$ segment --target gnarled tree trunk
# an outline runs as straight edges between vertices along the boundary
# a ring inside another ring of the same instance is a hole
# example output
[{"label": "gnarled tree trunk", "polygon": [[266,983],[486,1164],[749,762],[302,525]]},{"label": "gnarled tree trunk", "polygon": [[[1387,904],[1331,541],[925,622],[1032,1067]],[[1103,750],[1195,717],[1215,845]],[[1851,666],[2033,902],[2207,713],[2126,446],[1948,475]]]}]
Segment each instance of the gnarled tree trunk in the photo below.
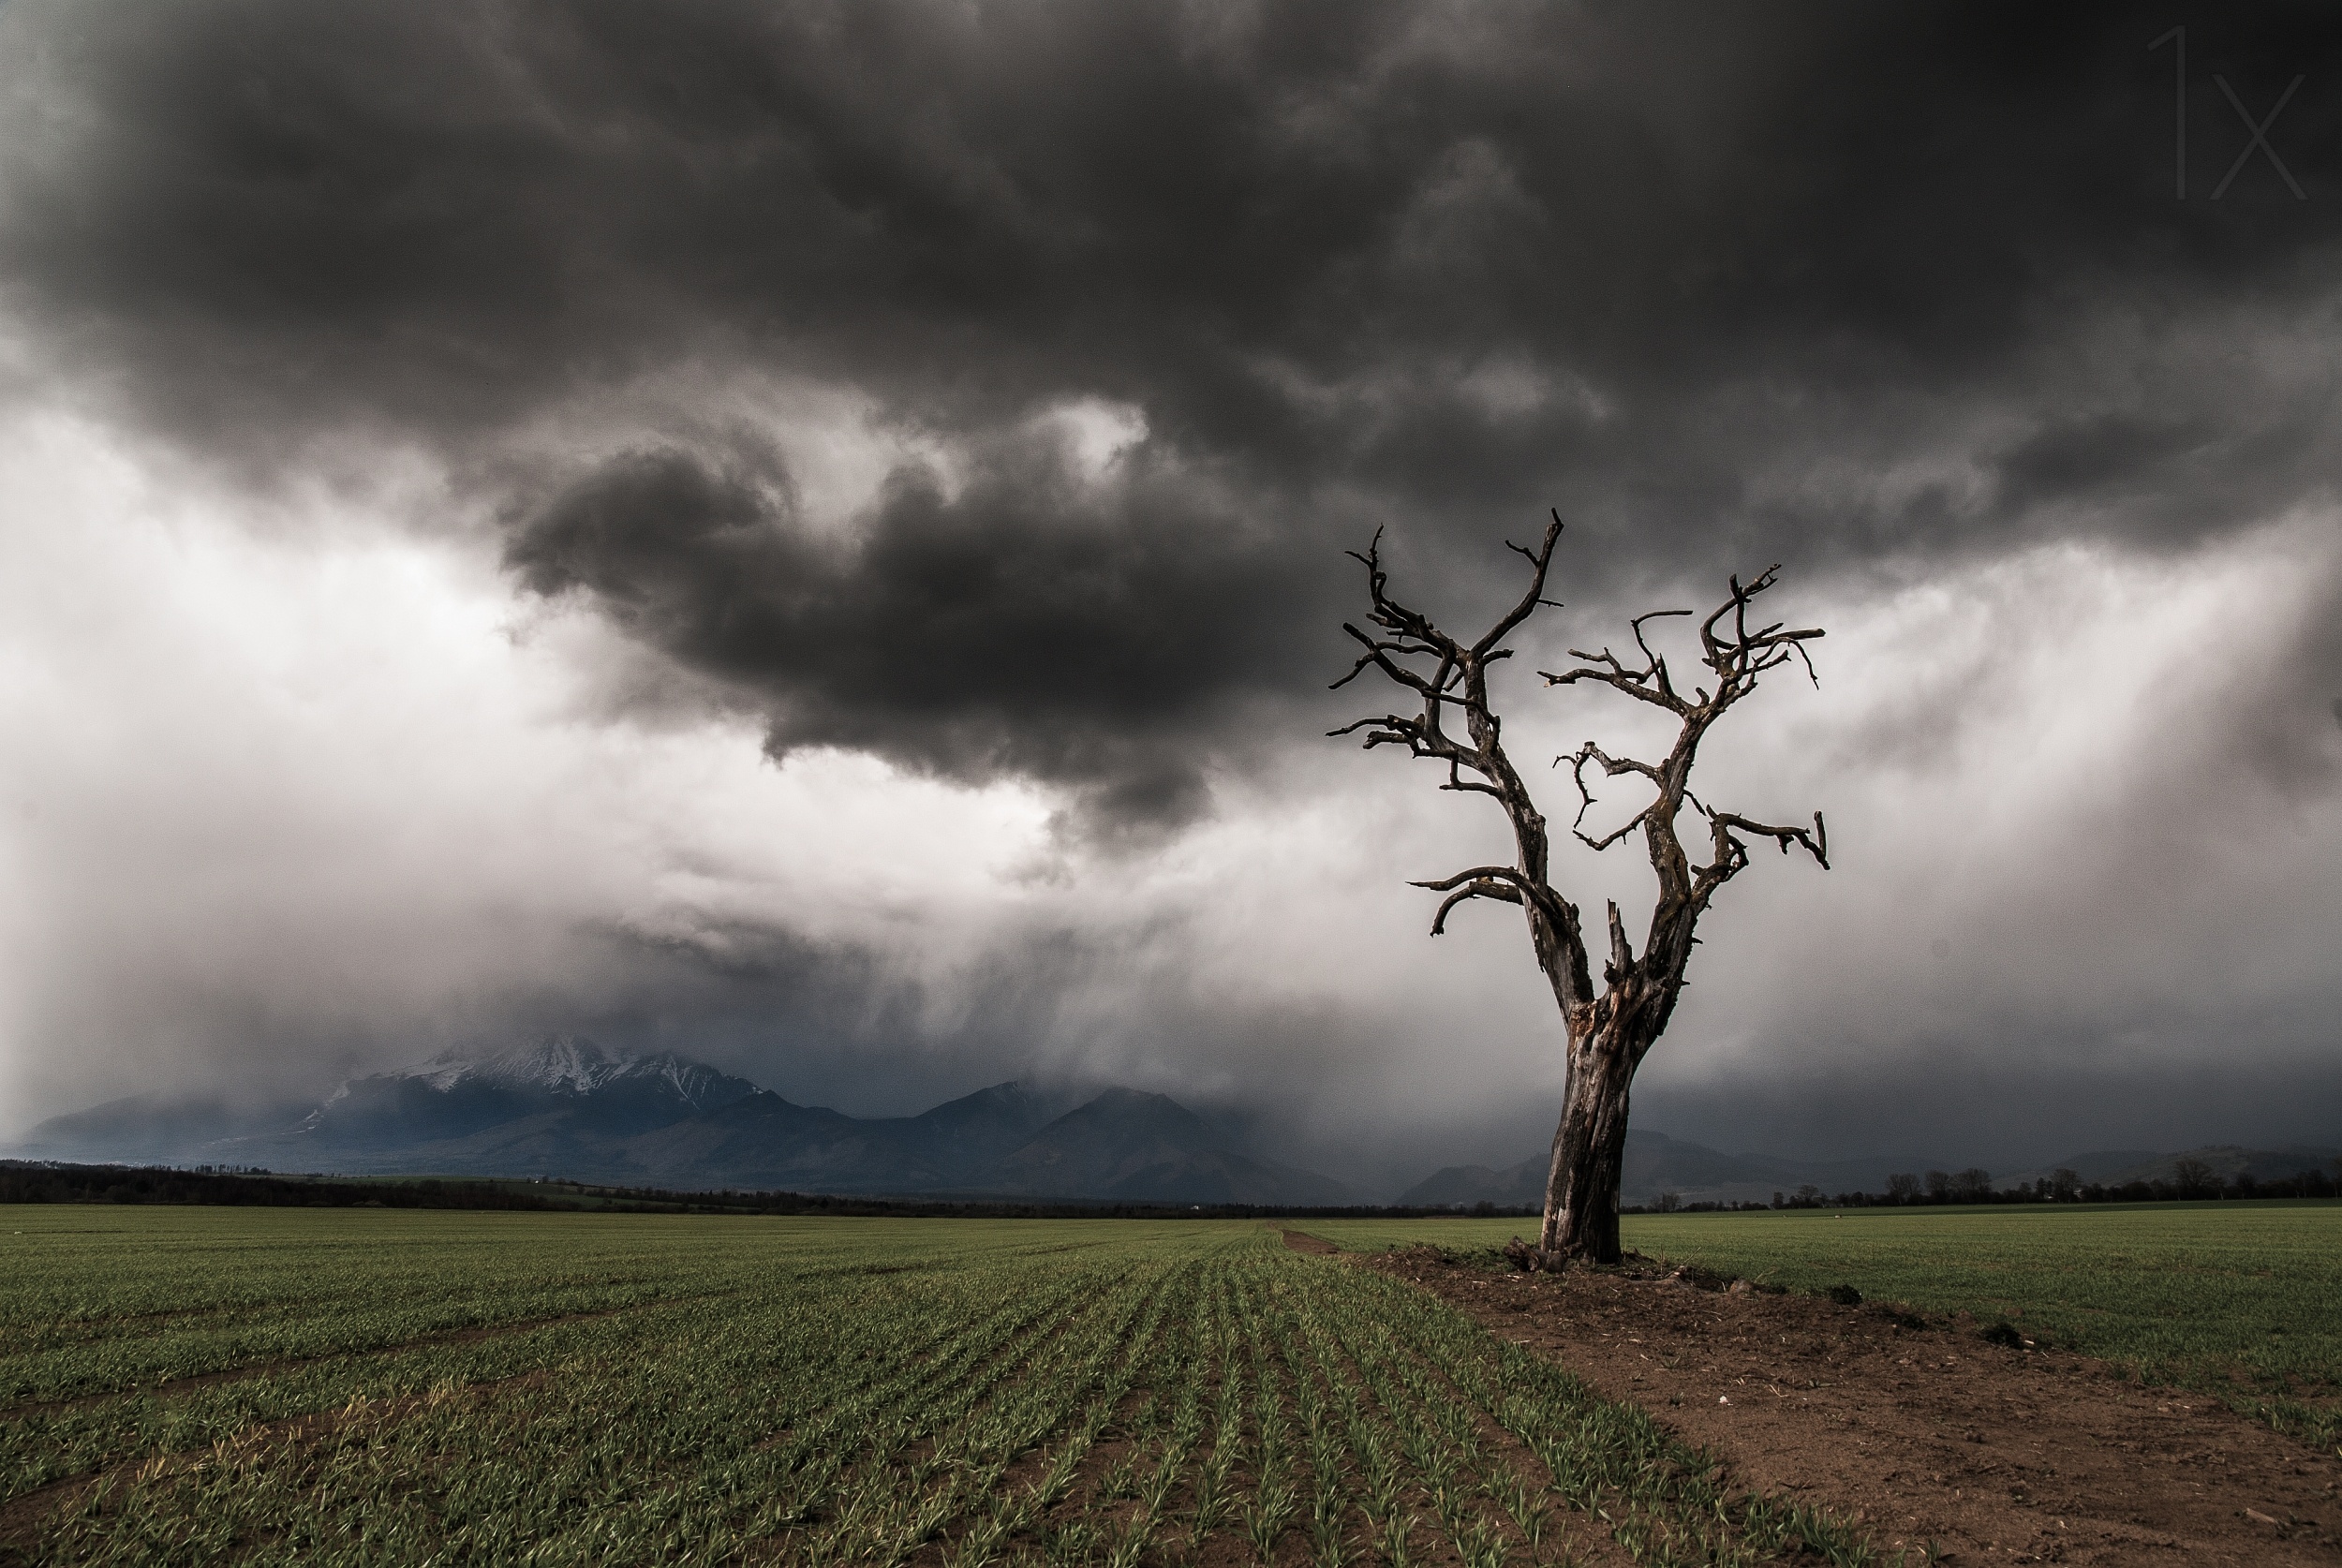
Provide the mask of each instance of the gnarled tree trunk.
[{"label": "gnarled tree trunk", "polygon": [[1611,1030],[1570,1039],[1564,1106],[1554,1138],[1537,1250],[1539,1264],[1550,1267],[1573,1258],[1611,1264],[1622,1257],[1619,1211],[1632,1076],[1642,1051]]}]

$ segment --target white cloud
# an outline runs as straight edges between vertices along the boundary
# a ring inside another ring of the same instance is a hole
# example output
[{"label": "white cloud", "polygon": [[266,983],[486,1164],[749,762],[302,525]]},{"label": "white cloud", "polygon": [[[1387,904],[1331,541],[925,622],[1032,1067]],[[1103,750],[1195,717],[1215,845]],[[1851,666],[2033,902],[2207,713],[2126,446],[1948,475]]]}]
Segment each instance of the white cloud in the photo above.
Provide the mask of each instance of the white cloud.
[{"label": "white cloud", "polygon": [[978,928],[1001,898],[1001,873],[1045,833],[1046,806],[1014,785],[972,792],[899,777],[867,759],[814,753],[778,769],[762,760],[755,730],[719,720],[657,731],[594,718],[573,655],[588,626],[561,638],[509,636],[513,603],[484,540],[422,537],[387,521],[320,510],[299,534],[258,527],[224,496],[163,485],[100,431],[62,419],[32,419],[7,430],[0,460],[14,476],[0,525],[0,644],[8,799],[0,817],[12,937],[0,966],[0,1062],[12,1122],[128,1088],[200,1082],[223,1057],[250,1053],[241,1069],[312,1078],[359,1056],[410,1054],[421,1041],[499,1025],[516,999],[565,995],[580,1011],[607,1002],[628,976],[593,973],[596,934],[615,928],[692,947],[743,925],[784,927],[815,943],[895,950],[913,973],[952,959],[930,927]]},{"label": "white cloud", "polygon": [[1092,485],[1103,481],[1120,453],[1147,437],[1149,427],[1143,411],[1134,405],[1089,396],[1060,404],[1039,416],[1038,422],[1054,428],[1060,434],[1076,472]]}]

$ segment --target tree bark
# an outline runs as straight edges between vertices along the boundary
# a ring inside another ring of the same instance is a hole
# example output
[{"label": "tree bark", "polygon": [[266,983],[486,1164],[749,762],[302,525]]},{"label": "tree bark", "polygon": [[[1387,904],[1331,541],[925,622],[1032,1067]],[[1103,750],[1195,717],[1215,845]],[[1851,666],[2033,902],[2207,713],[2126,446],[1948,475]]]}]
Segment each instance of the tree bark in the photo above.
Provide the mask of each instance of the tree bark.
[{"label": "tree bark", "polygon": [[1642,1053],[1636,1043],[1612,1027],[1570,1040],[1564,1106],[1553,1143],[1538,1250],[1539,1265],[1552,1269],[1571,1261],[1615,1263],[1622,1259],[1619,1206],[1632,1078]]}]

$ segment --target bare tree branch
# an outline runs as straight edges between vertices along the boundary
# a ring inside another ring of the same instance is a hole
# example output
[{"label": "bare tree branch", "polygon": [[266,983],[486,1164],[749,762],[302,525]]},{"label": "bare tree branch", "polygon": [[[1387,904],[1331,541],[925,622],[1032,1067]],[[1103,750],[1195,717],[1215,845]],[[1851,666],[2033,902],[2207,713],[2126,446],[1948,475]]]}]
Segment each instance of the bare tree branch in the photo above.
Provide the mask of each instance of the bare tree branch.
[{"label": "bare tree branch", "polygon": [[1519,870],[1510,866],[1490,865],[1473,867],[1445,878],[1437,880],[1412,881],[1408,884],[1435,892],[1444,892],[1468,880],[1492,879],[1500,880],[1518,887],[1528,887],[1528,879]]},{"label": "bare tree branch", "polygon": [[1470,883],[1450,895],[1439,907],[1430,929],[1430,935],[1436,937],[1444,934],[1446,916],[1458,905],[1473,898],[1488,898],[1518,905],[1523,902],[1523,895],[1514,888],[1501,882],[1484,880]]},{"label": "bare tree branch", "polygon": [[1487,793],[1503,801],[1504,792],[1489,783],[1461,779],[1459,770],[1463,763],[1461,759],[1449,759],[1449,781],[1439,788],[1445,791]]},{"label": "bare tree branch", "polygon": [[1551,521],[1540,547],[1534,551],[1506,541],[1507,546],[1530,560],[1533,569],[1530,582],[1520,599],[1472,648],[1472,654],[1484,658],[1541,605],[1550,602],[1542,598],[1552,555],[1564,527],[1557,509],[1550,512]]},{"label": "bare tree branch", "polygon": [[1639,774],[1664,789],[1666,784],[1657,767],[1632,758],[1612,758],[1592,740],[1585,742],[1578,752],[1566,758],[1555,758],[1555,766],[1567,760],[1572,765],[1572,776],[1582,801],[1572,825],[1573,836],[1596,851],[1607,850],[1646,821],[1653,806],[1646,806],[1617,830],[1597,841],[1581,831],[1582,819],[1595,802],[1583,778],[1583,768],[1589,761],[1600,762],[1607,777],[1616,777],[1623,774]]},{"label": "bare tree branch", "polygon": [[1774,839],[1783,854],[1786,855],[1793,844],[1802,846],[1824,870],[1829,868],[1826,830],[1822,813],[1816,811],[1813,828],[1772,826],[1732,813],[1711,813],[1711,820],[1720,831],[1739,830],[1752,835]]},{"label": "bare tree branch", "polygon": [[1636,828],[1645,825],[1653,807],[1647,806],[1614,831],[1598,840],[1579,830],[1573,824],[1573,836],[1589,848],[1597,851],[1605,851],[1623,838]]},{"label": "bare tree branch", "polygon": [[1614,986],[1630,976],[1634,969],[1634,955],[1624,930],[1620,910],[1615,902],[1608,903],[1608,923],[1610,944],[1610,957],[1604,969],[1605,983]]}]

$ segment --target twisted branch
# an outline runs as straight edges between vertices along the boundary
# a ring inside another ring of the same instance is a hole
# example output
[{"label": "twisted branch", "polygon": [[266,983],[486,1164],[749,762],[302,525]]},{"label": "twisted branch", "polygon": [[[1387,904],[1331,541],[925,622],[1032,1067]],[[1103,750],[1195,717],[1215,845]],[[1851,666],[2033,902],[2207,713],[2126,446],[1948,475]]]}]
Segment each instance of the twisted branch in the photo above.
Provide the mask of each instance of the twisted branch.
[{"label": "twisted branch", "polygon": [[[1697,747],[1709,728],[1771,672],[1795,658],[1815,674],[1805,645],[1824,631],[1753,621],[1752,605],[1779,581],[1777,565],[1746,581],[1732,576],[1727,599],[1696,623],[1702,664],[1712,678],[1687,696],[1677,688],[1666,658],[1648,640],[1649,621],[1696,615],[1680,608],[1645,613],[1629,621],[1636,662],[1611,650],[1570,649],[1574,667],[1538,673],[1549,688],[1595,683],[1672,714],[1680,726],[1672,748],[1658,762],[1611,753],[1591,739],[1552,763],[1568,762],[1580,803],[1569,831],[1579,842],[1600,852],[1640,832],[1661,886],[1642,955],[1637,960],[1614,906],[1609,912],[1610,957],[1604,972],[1613,990],[1644,978],[1662,984],[1669,1006],[1695,941],[1691,928],[1716,891],[1748,864],[1748,841],[1771,837],[1783,851],[1801,846],[1827,869],[1827,840],[1818,812],[1812,829],[1771,825],[1736,813],[1712,811],[1688,787]],[[1490,795],[1505,807],[1516,834],[1517,865],[1477,867],[1417,886],[1445,895],[1430,927],[1436,937],[1456,907],[1476,898],[1517,904],[1527,910],[1544,965],[1564,1007],[1593,1004],[1578,909],[1549,883],[1547,824],[1501,746],[1501,719],[1488,703],[1487,671],[1513,652],[1502,643],[1541,607],[1559,607],[1544,591],[1562,525],[1557,511],[1537,548],[1506,541],[1533,569],[1522,595],[1481,637],[1466,644],[1389,594],[1379,530],[1365,553],[1350,553],[1366,570],[1371,604],[1367,626],[1343,626],[1361,650],[1337,689],[1372,667],[1420,702],[1420,711],[1364,717],[1327,733],[1363,736],[1366,749],[1390,745],[1446,764],[1445,791]],[[1597,800],[1585,773],[1591,764],[1606,778],[1638,777],[1653,787],[1652,798],[1616,828],[1597,836],[1583,826]],[[1709,820],[1712,852],[1707,865],[1693,865],[1677,837],[1677,821],[1685,805]]]}]

